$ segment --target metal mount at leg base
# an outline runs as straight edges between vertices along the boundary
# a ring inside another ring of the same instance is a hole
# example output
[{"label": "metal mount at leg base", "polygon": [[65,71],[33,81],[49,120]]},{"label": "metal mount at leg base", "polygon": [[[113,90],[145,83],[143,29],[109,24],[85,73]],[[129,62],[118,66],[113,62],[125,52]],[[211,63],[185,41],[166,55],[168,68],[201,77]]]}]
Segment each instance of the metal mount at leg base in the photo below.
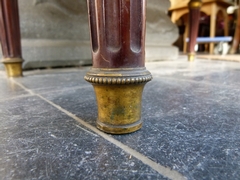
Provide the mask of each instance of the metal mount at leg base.
[{"label": "metal mount at leg base", "polygon": [[189,62],[193,62],[194,61],[196,56],[195,53],[189,53],[188,56],[188,60]]},{"label": "metal mount at leg base", "polygon": [[98,108],[98,113],[97,128],[105,132],[113,134],[124,134],[133,132],[138,130],[142,127],[141,112],[142,93],[144,88],[145,84],[152,79],[151,74],[145,68],[127,69],[100,69],[94,68],[85,76],[85,80],[93,84],[94,89],[96,96]]},{"label": "metal mount at leg base", "polygon": [[4,64],[6,71],[8,77],[21,77],[22,75],[22,66],[23,60],[20,58],[4,58],[2,61],[3,65]]},{"label": "metal mount at leg base", "polygon": [[97,123],[97,128],[100,130],[110,134],[125,134],[134,132],[140,129],[141,129],[142,125],[142,120],[140,120],[135,123],[128,125],[111,125],[103,123],[102,122],[98,120]]}]

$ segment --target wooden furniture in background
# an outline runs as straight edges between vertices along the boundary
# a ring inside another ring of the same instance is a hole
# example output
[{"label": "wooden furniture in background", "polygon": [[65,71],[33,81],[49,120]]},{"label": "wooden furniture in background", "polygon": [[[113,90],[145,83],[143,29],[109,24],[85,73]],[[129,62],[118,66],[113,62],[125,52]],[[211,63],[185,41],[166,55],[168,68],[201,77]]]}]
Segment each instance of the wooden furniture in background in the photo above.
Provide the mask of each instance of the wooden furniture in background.
[{"label": "wooden furniture in background", "polygon": [[[227,7],[231,5],[232,4],[227,1],[223,0],[202,0],[202,4],[201,11],[202,12],[209,16],[210,16],[210,37],[215,37],[216,33],[216,22],[217,14],[221,11],[224,17],[224,36],[228,36],[228,15],[226,11]],[[189,0],[182,1],[176,0],[170,0],[174,2],[176,2],[175,1],[179,3],[173,3],[173,4],[169,10],[171,13],[171,19],[173,23],[177,23],[175,22],[186,14],[185,18],[183,18],[185,26],[184,43],[184,50],[183,50],[186,54],[187,50],[187,45],[186,38],[188,37],[189,31],[188,33],[189,23],[188,16],[189,11],[188,4]],[[210,43],[210,47],[209,50],[210,54],[213,54],[214,48],[214,43]]]}]

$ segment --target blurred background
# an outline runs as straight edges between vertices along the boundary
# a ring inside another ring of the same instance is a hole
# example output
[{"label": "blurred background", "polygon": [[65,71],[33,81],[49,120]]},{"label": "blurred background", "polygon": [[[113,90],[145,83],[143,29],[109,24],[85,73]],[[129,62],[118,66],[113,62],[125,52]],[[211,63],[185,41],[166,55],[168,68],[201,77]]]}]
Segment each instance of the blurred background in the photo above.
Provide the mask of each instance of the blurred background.
[{"label": "blurred background", "polygon": [[[91,53],[87,12],[87,7],[86,0],[19,0],[20,23],[21,29],[23,58],[25,61],[23,65],[24,69],[46,68],[57,67],[79,66],[91,64]],[[188,4],[189,0],[147,0],[147,24],[146,47],[146,61],[156,61],[177,59],[179,54],[186,53],[187,44],[186,39],[188,36]],[[200,54],[230,54],[231,47],[237,27],[238,9],[239,0],[203,0],[198,37],[228,37],[232,38],[231,40],[218,42],[214,44],[210,42],[206,43],[197,44],[196,51]],[[233,54],[239,53],[239,45],[237,50],[231,52]],[[213,44],[214,49],[209,48]]]}]

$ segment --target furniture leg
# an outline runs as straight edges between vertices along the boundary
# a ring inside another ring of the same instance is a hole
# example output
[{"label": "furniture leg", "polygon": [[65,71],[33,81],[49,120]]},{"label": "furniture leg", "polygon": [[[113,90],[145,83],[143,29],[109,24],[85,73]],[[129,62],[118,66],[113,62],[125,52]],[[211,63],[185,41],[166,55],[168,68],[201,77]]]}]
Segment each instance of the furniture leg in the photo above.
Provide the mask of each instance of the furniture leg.
[{"label": "furniture leg", "polygon": [[186,25],[185,28],[184,36],[183,47],[183,53],[187,53],[188,42],[185,40],[188,38],[189,34],[189,22],[184,24]]},{"label": "furniture leg", "polygon": [[98,111],[97,128],[105,132],[115,134],[123,134],[133,132],[141,128],[142,124],[141,115],[141,105],[143,88],[146,83],[152,79],[151,73],[145,69],[145,36],[146,0],[88,0],[89,19],[92,45],[93,67],[85,76],[85,80],[92,83],[95,91],[98,107]]},{"label": "furniture leg", "polygon": [[189,9],[189,35],[188,52],[188,61],[194,61],[195,57],[195,52],[194,48],[196,44],[196,40],[198,35],[199,24],[200,14],[200,9],[202,4],[201,0],[191,0],[188,5]]},{"label": "furniture leg", "polygon": [[22,76],[22,62],[23,62],[21,49],[20,34],[19,18],[18,5],[18,1],[16,0],[0,0],[0,39],[2,48],[3,58],[2,62],[4,63],[7,74],[10,77],[15,77]]},{"label": "furniture leg", "polygon": [[235,32],[232,45],[229,53],[231,54],[235,54],[237,51],[239,47],[240,39],[240,8],[239,6],[238,10],[237,25],[235,29]]}]

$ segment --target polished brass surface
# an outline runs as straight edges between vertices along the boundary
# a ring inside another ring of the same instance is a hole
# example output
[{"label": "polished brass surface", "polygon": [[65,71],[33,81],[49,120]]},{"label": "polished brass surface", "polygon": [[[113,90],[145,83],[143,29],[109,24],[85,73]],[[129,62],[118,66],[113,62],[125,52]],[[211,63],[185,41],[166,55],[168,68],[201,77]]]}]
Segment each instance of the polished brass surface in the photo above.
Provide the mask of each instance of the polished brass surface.
[{"label": "polished brass surface", "polygon": [[7,74],[8,77],[21,77],[22,75],[22,64],[23,60],[20,58],[6,58],[1,61],[4,63],[4,64]]},{"label": "polished brass surface", "polygon": [[141,104],[142,94],[145,83],[141,83],[143,84],[139,84],[133,85],[134,84],[124,85],[100,85],[94,84],[94,88],[97,100],[98,108],[98,117],[97,126],[99,129],[109,133],[116,134],[123,134],[132,132],[137,130],[141,128],[142,124],[141,117]]},{"label": "polished brass surface", "polygon": [[192,62],[193,61],[195,60],[195,54],[193,53],[189,53],[188,56],[188,61]]},{"label": "polished brass surface", "polygon": [[94,89],[96,96],[98,108],[98,113],[97,128],[105,132],[113,134],[123,134],[130,133],[136,131],[142,127],[141,114],[141,108],[142,94],[145,84],[152,79],[151,73],[145,69],[147,68],[128,68],[120,69],[122,68],[109,69],[97,68],[93,68],[85,75],[85,80],[93,84]]},{"label": "polished brass surface", "polygon": [[188,7],[191,9],[197,8],[201,8],[202,4],[202,1],[200,0],[192,0],[188,3]]}]

